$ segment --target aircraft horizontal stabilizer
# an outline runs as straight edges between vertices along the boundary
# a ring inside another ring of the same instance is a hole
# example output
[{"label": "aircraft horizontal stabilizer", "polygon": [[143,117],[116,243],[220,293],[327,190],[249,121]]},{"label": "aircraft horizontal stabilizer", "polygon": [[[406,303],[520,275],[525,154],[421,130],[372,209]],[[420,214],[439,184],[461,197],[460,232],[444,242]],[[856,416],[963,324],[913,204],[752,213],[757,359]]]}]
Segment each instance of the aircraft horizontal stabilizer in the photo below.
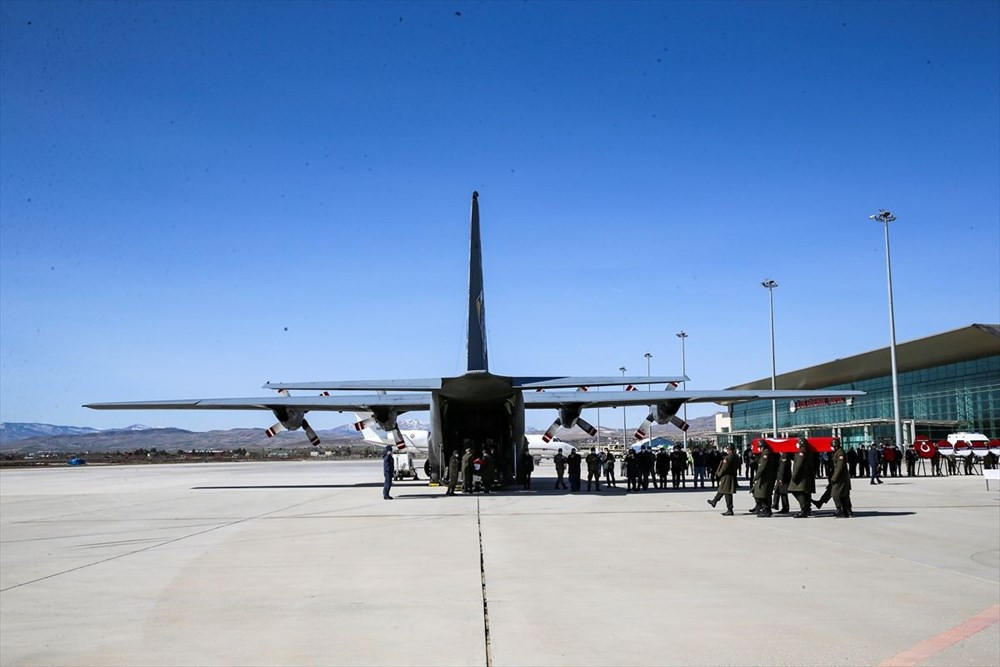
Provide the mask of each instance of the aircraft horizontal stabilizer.
[{"label": "aircraft horizontal stabilizer", "polygon": [[423,378],[418,379],[330,381],[296,382],[269,382],[263,385],[263,389],[280,390],[358,390],[375,391],[379,390],[392,391],[432,391],[441,389],[442,383],[442,378]]},{"label": "aircraft horizontal stabilizer", "polygon": [[537,377],[513,377],[513,387],[526,390],[533,389],[566,388],[632,385],[667,384],[680,383],[690,380],[685,376],[542,376]]}]

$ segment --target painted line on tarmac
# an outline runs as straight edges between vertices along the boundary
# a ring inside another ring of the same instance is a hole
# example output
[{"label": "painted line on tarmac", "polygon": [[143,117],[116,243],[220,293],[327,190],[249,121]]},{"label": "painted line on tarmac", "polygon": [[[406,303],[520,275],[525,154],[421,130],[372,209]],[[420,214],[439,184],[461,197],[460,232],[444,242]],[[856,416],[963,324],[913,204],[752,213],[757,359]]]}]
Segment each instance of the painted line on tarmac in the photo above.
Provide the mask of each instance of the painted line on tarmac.
[{"label": "painted line on tarmac", "polygon": [[482,592],[485,640],[486,667],[492,667],[492,658],[487,595],[482,536],[481,516],[479,512],[479,500],[477,497],[477,523],[479,542],[480,565]]},{"label": "painted line on tarmac", "polygon": [[902,652],[880,663],[879,667],[914,667],[939,652],[950,646],[966,639],[1000,622],[1000,605],[994,605],[960,624],[944,632],[925,640]]}]

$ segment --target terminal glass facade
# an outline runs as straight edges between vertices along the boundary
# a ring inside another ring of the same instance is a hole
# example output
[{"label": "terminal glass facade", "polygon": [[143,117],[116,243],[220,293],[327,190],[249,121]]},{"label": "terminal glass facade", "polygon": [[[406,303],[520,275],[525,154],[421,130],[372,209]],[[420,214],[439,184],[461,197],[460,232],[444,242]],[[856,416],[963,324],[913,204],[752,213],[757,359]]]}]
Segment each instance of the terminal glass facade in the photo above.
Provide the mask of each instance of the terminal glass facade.
[{"label": "terminal glass facade", "polygon": [[[910,371],[898,375],[901,414],[905,442],[910,442],[914,434],[940,440],[950,433],[961,431],[980,432],[992,438],[1000,437],[1000,354]],[[869,442],[894,439],[892,377],[888,375],[822,388],[866,391],[867,395],[850,399],[821,399],[810,401],[778,401],[778,433],[799,434],[805,432],[813,436],[838,435],[846,445],[858,445]],[[771,401],[755,401],[731,406],[733,432],[757,432],[770,436],[772,425]]]}]

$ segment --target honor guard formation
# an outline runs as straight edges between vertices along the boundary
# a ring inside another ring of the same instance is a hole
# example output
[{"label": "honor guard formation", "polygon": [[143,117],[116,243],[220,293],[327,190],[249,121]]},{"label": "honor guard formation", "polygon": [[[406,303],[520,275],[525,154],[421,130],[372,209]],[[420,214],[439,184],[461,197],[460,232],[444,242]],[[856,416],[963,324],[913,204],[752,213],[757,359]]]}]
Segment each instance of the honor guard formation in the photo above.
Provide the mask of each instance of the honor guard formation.
[{"label": "honor guard formation", "polygon": [[[582,492],[582,470],[586,469],[586,492],[601,492],[602,479],[606,488],[619,488],[615,462],[627,492],[686,489],[715,489],[715,496],[705,501],[714,508],[723,499],[726,509],[722,516],[735,516],[733,497],[741,490],[740,478],[744,477],[755,504],[745,513],[766,519],[776,514],[791,514],[789,496],[793,496],[799,508],[793,518],[806,518],[832,500],[835,506],[834,518],[849,518],[854,515],[851,497],[852,479],[867,479],[871,485],[883,484],[882,477],[901,477],[904,463],[906,477],[915,477],[918,463],[930,461],[930,476],[944,475],[943,463],[949,475],[971,475],[997,469],[999,458],[994,448],[979,453],[940,449],[917,442],[902,450],[890,443],[873,443],[845,451],[838,437],[816,440],[829,440],[829,450],[820,451],[804,436],[794,440],[795,451],[775,451],[776,442],[788,449],[786,441],[759,440],[739,453],[732,444],[723,447],[650,447],[647,443],[617,455],[609,448],[591,447],[584,457],[571,444],[559,449],[553,458],[556,476],[553,489]],[[484,493],[500,491],[501,478],[496,473],[496,443],[490,438],[477,448],[468,438],[460,449],[452,450],[445,472],[446,495]],[[530,490],[536,460],[526,449],[518,463],[517,481],[523,490]],[[394,477],[393,448],[387,445],[383,451],[384,499],[392,499],[389,493]],[[818,500],[812,499],[822,478],[828,482]]]}]

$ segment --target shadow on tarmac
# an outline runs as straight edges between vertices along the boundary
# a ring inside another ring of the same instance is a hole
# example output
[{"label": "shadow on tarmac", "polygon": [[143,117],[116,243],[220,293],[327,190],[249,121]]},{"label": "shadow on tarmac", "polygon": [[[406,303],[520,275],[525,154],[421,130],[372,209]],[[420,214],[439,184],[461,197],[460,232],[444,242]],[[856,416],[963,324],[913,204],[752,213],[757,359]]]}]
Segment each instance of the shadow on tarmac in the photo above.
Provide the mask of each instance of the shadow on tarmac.
[{"label": "shadow on tarmac", "polygon": [[239,485],[217,486],[202,486],[190,487],[194,490],[238,490],[242,489],[246,490],[255,489],[308,489],[313,488],[317,489],[336,488],[379,488],[383,486],[383,482],[367,482],[363,483],[343,484],[318,484],[296,485]]}]

